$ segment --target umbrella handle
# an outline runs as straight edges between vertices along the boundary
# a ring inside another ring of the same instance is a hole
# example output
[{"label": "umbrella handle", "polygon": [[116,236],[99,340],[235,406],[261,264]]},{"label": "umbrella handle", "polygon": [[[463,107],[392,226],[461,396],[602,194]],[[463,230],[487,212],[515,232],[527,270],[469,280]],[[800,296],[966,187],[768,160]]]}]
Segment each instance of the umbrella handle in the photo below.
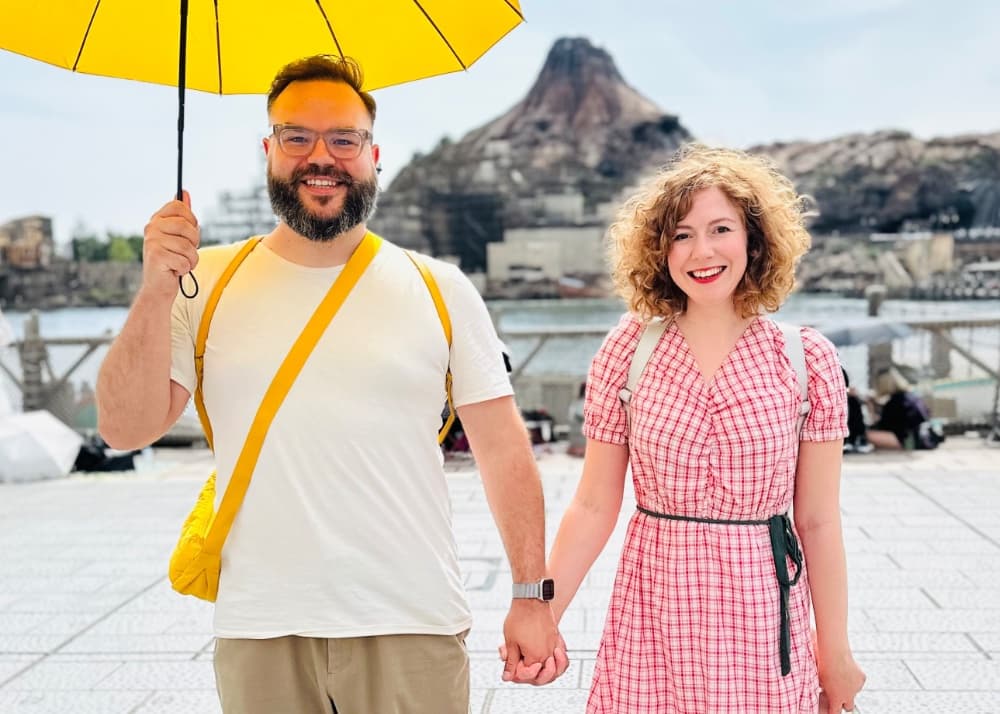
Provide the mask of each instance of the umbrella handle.
[{"label": "umbrella handle", "polygon": [[[178,149],[177,158],[177,184],[176,199],[180,201],[183,197],[182,182],[184,117],[186,74],[186,55],[188,8],[188,0],[180,0],[180,27],[179,50],[178,83],[178,109],[177,132]],[[191,299],[197,296],[199,288],[197,280],[193,272],[188,272],[195,288],[190,295],[185,291],[183,275],[178,277],[180,293],[187,298]]]}]

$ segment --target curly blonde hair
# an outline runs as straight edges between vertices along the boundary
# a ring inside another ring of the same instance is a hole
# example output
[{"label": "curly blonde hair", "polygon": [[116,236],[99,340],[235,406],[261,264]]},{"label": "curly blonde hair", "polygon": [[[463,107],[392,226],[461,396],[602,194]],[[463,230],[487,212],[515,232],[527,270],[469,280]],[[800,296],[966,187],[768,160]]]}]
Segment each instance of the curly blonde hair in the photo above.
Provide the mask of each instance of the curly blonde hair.
[{"label": "curly blonde hair", "polygon": [[742,214],[748,242],[748,261],[746,270],[734,293],[734,307],[744,317],[777,310],[795,286],[795,267],[812,243],[804,222],[812,202],[796,192],[791,182],[767,159],[736,150],[693,144],[680,150],[670,163],[625,202],[608,231],[612,277],[617,291],[632,311],[644,318],[677,316],[687,309],[687,297],[670,278],[666,263],[677,224],[690,212],[695,193],[714,186],[724,192]]}]

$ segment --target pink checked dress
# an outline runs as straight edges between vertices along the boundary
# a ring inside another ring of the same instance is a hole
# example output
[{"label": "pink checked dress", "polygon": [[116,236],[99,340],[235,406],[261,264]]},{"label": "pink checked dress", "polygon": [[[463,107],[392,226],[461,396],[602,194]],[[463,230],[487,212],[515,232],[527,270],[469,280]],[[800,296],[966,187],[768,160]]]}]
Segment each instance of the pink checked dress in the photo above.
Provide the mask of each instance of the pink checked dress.
[{"label": "pink checked dress", "polygon": [[[587,714],[816,714],[818,703],[818,678],[810,641],[810,598],[805,571],[788,591],[789,673],[782,676],[780,659],[781,597],[768,525],[720,524],[659,518],[636,511],[629,523],[595,669]],[[706,384],[677,325],[668,326],[631,398],[631,438],[627,436],[626,415],[619,399],[643,325],[627,314],[606,338],[590,368],[583,431],[588,438],[612,444],[630,443],[630,463],[637,504],[659,514],[723,520],[765,520],[788,511],[792,505],[798,438],[796,424],[801,398],[796,373],[785,354],[783,333],[774,322],[760,317],[750,324],[710,382]],[[846,436],[846,391],[835,348],[815,330],[802,328],[811,410],[802,427],[801,440],[830,441]],[[788,573],[797,572],[789,557]]]}]

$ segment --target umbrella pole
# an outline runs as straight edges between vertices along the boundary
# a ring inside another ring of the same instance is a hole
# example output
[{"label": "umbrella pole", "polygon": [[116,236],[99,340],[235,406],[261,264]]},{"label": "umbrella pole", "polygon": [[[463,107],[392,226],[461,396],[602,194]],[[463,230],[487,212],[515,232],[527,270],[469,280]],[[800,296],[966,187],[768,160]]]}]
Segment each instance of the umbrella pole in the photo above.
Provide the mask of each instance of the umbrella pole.
[{"label": "umbrella pole", "polygon": [[[180,26],[178,80],[177,160],[177,184],[176,199],[180,201],[183,197],[182,179],[184,118],[185,104],[187,25],[189,0],[180,0]],[[180,292],[187,298],[194,298],[198,293],[198,284],[193,271],[189,273],[195,289],[190,295],[184,289],[184,276],[179,277]]]}]

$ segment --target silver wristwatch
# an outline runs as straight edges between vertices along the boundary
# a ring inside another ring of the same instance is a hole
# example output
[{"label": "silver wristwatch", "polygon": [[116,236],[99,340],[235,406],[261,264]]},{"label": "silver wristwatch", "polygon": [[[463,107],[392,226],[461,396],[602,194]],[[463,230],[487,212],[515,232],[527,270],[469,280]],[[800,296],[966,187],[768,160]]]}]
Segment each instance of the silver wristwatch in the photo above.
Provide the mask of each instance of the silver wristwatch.
[{"label": "silver wristwatch", "polygon": [[513,583],[512,590],[512,597],[515,599],[536,599],[544,601],[551,601],[554,597],[554,580],[550,578],[545,578],[536,582],[528,583]]}]

